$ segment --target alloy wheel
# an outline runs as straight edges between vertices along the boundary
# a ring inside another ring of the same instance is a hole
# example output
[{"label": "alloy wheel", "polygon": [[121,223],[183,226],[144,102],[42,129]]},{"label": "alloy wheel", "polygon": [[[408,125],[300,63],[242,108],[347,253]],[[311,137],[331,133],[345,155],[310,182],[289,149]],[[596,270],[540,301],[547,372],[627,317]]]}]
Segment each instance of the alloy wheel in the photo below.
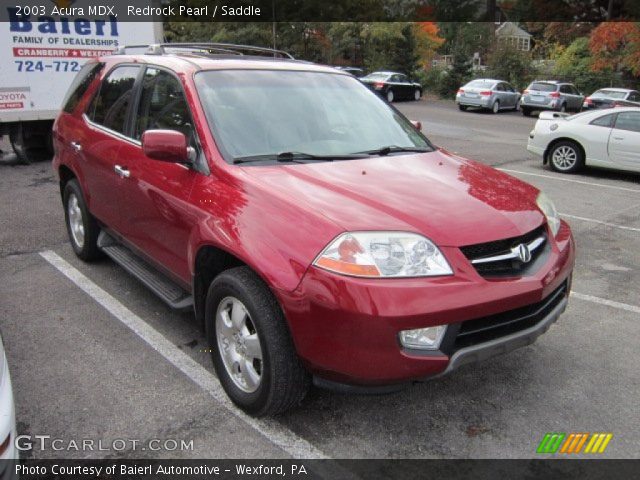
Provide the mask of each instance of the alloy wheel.
[{"label": "alloy wheel", "polygon": [[216,316],[216,336],[221,359],[228,374],[236,387],[247,393],[253,393],[260,387],[263,370],[263,357],[258,334],[247,308],[239,299],[230,296],[222,299],[218,306]]},{"label": "alloy wheel", "polygon": [[67,209],[69,227],[74,243],[80,248],[84,247],[85,233],[82,212],[76,195],[72,193],[68,198]]},{"label": "alloy wheel", "polygon": [[578,155],[574,148],[564,145],[557,148],[553,151],[552,157],[552,161],[555,167],[559,170],[568,170],[575,166],[578,159]]}]

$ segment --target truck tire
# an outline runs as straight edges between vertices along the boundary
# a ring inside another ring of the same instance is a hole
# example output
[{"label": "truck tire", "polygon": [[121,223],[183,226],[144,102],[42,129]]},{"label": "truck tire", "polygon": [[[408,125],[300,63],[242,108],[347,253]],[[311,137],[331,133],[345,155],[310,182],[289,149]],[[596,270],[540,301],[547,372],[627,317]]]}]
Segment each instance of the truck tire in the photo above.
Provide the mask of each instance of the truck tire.
[{"label": "truck tire", "polygon": [[216,277],[209,286],[205,309],[205,326],[214,366],[219,379],[228,396],[239,407],[251,415],[258,416],[274,415],[285,411],[299,404],[305,396],[310,386],[310,377],[297,355],[282,311],[276,299],[266,284],[248,267],[244,266],[227,270]]},{"label": "truck tire", "polygon": [[9,130],[9,138],[11,146],[19,162],[26,165],[31,163],[28,153],[28,144],[24,134],[23,124],[19,123],[11,126]]}]

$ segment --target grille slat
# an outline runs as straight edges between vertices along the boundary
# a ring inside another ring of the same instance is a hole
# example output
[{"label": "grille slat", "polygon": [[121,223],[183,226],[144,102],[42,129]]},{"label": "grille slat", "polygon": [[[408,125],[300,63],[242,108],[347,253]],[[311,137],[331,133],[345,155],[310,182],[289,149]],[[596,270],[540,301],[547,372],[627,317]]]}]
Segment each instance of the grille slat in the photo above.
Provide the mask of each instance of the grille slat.
[{"label": "grille slat", "polygon": [[[495,241],[460,247],[461,251],[469,261],[505,254],[510,252],[512,248],[520,244],[528,244],[537,238],[541,237],[545,238],[545,244],[547,239],[546,230],[545,225],[541,226],[521,236],[508,238]],[[483,263],[474,264],[476,271],[481,275],[486,277],[497,276],[514,276],[526,273],[528,266],[534,263],[536,259],[542,255],[547,251],[546,245],[542,245],[531,253],[531,261],[527,263],[512,259]]]}]

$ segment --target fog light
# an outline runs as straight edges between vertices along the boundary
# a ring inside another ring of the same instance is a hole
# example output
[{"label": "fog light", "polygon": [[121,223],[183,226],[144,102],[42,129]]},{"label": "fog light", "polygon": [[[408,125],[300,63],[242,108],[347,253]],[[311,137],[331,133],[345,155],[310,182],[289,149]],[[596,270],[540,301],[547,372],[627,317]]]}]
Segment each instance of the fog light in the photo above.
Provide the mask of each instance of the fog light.
[{"label": "fog light", "polygon": [[400,342],[404,347],[412,349],[437,350],[439,347],[447,327],[444,325],[439,326],[401,331],[400,334]]}]

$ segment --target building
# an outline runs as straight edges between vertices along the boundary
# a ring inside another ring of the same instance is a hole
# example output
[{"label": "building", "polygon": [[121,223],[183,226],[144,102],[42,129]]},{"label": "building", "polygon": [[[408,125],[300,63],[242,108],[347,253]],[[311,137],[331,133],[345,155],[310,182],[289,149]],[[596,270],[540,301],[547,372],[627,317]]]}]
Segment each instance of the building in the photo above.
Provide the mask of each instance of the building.
[{"label": "building", "polygon": [[512,22],[503,22],[495,31],[496,38],[498,42],[503,42],[508,43],[514,46],[519,50],[524,51],[531,51],[531,41],[532,35],[521,28],[516,24]]}]

